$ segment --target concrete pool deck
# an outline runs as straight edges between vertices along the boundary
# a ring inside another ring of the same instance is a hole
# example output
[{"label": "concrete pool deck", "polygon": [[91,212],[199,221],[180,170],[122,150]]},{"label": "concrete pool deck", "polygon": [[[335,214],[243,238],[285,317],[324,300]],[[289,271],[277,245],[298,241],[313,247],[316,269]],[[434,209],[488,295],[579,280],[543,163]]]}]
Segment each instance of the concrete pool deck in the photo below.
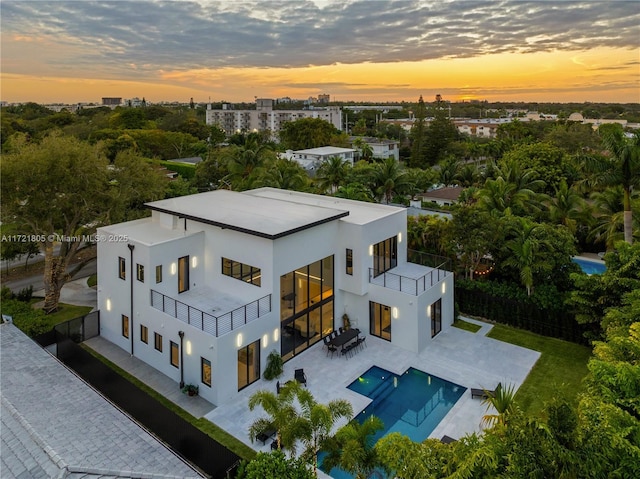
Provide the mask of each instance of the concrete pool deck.
[{"label": "concrete pool deck", "polygon": [[[452,327],[440,333],[424,351],[418,354],[399,348],[384,340],[367,335],[367,345],[348,359],[339,355],[327,356],[325,346],[320,342],[285,364],[284,373],[280,380],[281,384],[293,378],[295,369],[304,368],[309,390],[318,402],[325,403],[335,399],[345,399],[351,402],[355,415],[364,409],[371,400],[348,389],[348,385],[362,373],[375,365],[400,375],[410,366],[468,388],[479,388],[494,389],[498,382],[519,388],[539,357],[541,353],[485,337],[492,325],[465,318],[465,320],[483,326],[479,332],[473,333]],[[265,415],[261,407],[250,412],[247,405],[250,396],[262,389],[276,392],[276,381],[260,380],[241,391],[239,397],[231,403],[221,405],[204,416],[257,451],[267,451],[271,448],[268,441],[264,446],[260,441],[251,443],[248,436],[248,429],[255,420]],[[457,439],[467,434],[480,431],[485,408],[480,399],[472,399],[468,389],[429,437],[440,439],[444,434]]]}]

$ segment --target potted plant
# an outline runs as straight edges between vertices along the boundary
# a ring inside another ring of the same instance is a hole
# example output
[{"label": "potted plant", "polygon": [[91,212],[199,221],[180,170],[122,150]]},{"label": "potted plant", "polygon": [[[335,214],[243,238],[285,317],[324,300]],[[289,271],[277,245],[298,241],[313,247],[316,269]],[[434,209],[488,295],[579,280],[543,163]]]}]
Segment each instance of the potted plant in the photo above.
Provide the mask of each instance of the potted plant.
[{"label": "potted plant", "polygon": [[347,313],[346,313],[342,315],[343,323],[343,328],[346,330],[350,329],[350,319]]},{"label": "potted plant", "polygon": [[189,395],[190,396],[194,396],[198,395],[199,391],[199,385],[188,384],[183,387],[182,392]]},{"label": "potted plant", "polygon": [[280,377],[283,373],[283,361],[279,353],[275,350],[271,351],[267,358],[267,364],[263,375],[264,379],[269,380],[269,381]]}]

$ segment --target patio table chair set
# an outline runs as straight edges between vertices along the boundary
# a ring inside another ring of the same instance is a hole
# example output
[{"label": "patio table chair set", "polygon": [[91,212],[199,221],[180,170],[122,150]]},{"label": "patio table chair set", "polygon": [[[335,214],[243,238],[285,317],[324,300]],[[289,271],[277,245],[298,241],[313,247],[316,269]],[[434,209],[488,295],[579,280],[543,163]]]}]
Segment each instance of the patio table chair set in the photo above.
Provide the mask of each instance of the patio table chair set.
[{"label": "patio table chair set", "polygon": [[356,328],[354,329],[346,329],[340,328],[339,331],[334,331],[324,338],[324,343],[327,348],[327,356],[330,352],[332,356],[337,352],[339,347],[342,355],[346,358],[352,355],[357,349],[365,345],[366,337],[360,337],[360,330]]}]

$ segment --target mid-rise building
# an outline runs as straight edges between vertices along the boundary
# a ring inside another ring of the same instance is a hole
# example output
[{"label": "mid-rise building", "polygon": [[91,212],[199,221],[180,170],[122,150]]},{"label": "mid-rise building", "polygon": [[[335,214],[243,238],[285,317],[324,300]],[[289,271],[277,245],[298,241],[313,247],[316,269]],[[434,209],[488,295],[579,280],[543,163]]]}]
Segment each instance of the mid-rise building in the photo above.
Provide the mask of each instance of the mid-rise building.
[{"label": "mid-rise building", "polygon": [[212,109],[209,103],[206,113],[206,124],[211,125],[218,125],[228,137],[238,132],[270,131],[275,137],[285,122],[294,121],[305,118],[320,118],[332,124],[339,130],[343,130],[342,113],[340,107],[328,107],[305,110],[273,110],[273,99],[256,99],[256,110],[234,110],[227,104],[223,105],[222,109]]},{"label": "mid-rise building", "polygon": [[101,335],[178,382],[198,384],[200,395],[216,405],[233,400],[241,390],[261,378],[268,354],[275,349],[286,361],[303,353],[335,330],[346,325],[416,353],[425,349],[439,332],[451,326],[454,317],[453,276],[445,262],[407,250],[407,214],[405,208],[268,188],[241,192],[221,190],[148,203],[153,216],[98,229],[98,261],[98,304],[101,311]]}]

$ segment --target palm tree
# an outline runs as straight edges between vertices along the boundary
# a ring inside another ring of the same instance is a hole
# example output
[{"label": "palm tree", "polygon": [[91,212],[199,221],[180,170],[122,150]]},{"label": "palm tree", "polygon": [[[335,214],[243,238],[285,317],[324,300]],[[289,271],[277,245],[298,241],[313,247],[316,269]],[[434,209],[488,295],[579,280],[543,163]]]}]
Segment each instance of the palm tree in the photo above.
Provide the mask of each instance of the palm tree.
[{"label": "palm tree", "polygon": [[322,163],[318,170],[317,169],[315,180],[322,192],[326,192],[328,189],[333,194],[335,194],[340,186],[344,183],[349,173],[350,166],[348,162],[337,156],[332,156]]},{"label": "palm tree", "polygon": [[[611,187],[601,192],[597,192],[590,195],[593,201],[594,217],[594,225],[590,232],[589,237],[595,241],[604,241],[607,250],[611,250],[616,242],[624,239],[624,213],[623,209],[624,199],[624,189],[620,186]],[[640,201],[640,199],[636,199],[635,195],[632,195],[632,205]],[[635,219],[637,224],[637,216]]]},{"label": "palm tree", "polygon": [[377,194],[388,204],[392,199],[394,194],[407,193],[412,190],[412,183],[410,178],[394,158],[386,158],[383,162],[376,164],[373,174],[373,183]]},{"label": "palm tree", "polygon": [[374,447],[375,443],[374,435],[385,426],[378,417],[372,415],[361,424],[355,420],[342,427],[331,440],[326,443],[327,454],[322,462],[329,470],[336,467],[355,475],[356,479],[368,479],[375,469],[384,467]]},{"label": "palm tree", "polygon": [[512,384],[504,388],[500,382],[493,393],[487,391],[487,397],[483,400],[483,404],[486,405],[486,412],[488,413],[491,409],[495,410],[496,414],[486,414],[483,416],[482,423],[491,426],[495,424],[507,425],[511,417],[519,411],[519,409],[515,401],[515,389]]},{"label": "palm tree", "polygon": [[544,262],[544,257],[542,254],[542,246],[546,245],[535,236],[540,226],[540,225],[525,218],[519,218],[518,224],[519,226],[516,232],[516,237],[508,241],[506,245],[512,254],[504,260],[504,265],[516,268],[519,272],[520,279],[522,283],[526,288],[528,296],[532,295],[534,282],[534,273],[536,269],[539,269]]},{"label": "palm tree", "polygon": [[294,422],[298,423],[297,429],[302,431],[301,439],[305,446],[305,450],[303,456],[311,460],[316,476],[318,467],[318,452],[331,436],[330,435],[337,421],[342,418],[351,418],[353,415],[353,410],[351,405],[348,401],[341,399],[333,400],[326,404],[317,403],[309,391],[299,386],[296,391],[296,396],[301,408],[301,412]]},{"label": "palm tree", "polygon": [[262,433],[267,430],[276,429],[276,440],[278,445],[278,449],[289,449],[293,455],[295,452],[295,444],[302,433],[300,424],[297,420],[298,416],[298,411],[295,406],[294,401],[296,394],[297,382],[290,382],[281,388],[278,394],[265,390],[259,390],[250,397],[248,405],[251,412],[258,406],[262,407],[268,417],[260,418],[253,422],[249,429],[249,437],[253,441]]},{"label": "palm tree", "polygon": [[608,152],[608,156],[586,158],[586,166],[588,171],[593,174],[592,181],[594,185],[601,185],[605,187],[621,186],[623,191],[623,210],[624,240],[631,245],[633,241],[633,235],[631,199],[634,188],[640,188],[640,132],[636,131],[631,138],[627,138],[621,127],[614,126],[603,129],[602,134],[603,145]]},{"label": "palm tree", "polygon": [[356,138],[353,142],[353,146],[358,149],[359,153],[359,159],[369,160],[373,157],[373,150],[371,146],[362,138]]},{"label": "palm tree", "polygon": [[564,225],[570,230],[572,234],[575,234],[578,224],[587,220],[587,204],[574,188],[570,188],[563,179],[560,184],[556,189],[556,193],[554,197],[550,198],[548,202],[549,212],[549,217],[553,223]]},{"label": "palm tree", "polygon": [[295,160],[279,159],[266,162],[266,163],[255,181],[254,185],[258,187],[271,187],[288,190],[301,191],[306,190],[309,183],[309,178],[305,170]]},{"label": "palm tree", "polygon": [[247,141],[244,146],[239,146],[231,150],[231,155],[228,161],[227,167],[229,171],[229,176],[225,179],[232,184],[236,190],[243,190],[251,187],[251,182],[252,174],[259,168],[260,168],[267,159],[273,159],[275,154],[269,145],[263,144],[259,144],[255,141]]}]

